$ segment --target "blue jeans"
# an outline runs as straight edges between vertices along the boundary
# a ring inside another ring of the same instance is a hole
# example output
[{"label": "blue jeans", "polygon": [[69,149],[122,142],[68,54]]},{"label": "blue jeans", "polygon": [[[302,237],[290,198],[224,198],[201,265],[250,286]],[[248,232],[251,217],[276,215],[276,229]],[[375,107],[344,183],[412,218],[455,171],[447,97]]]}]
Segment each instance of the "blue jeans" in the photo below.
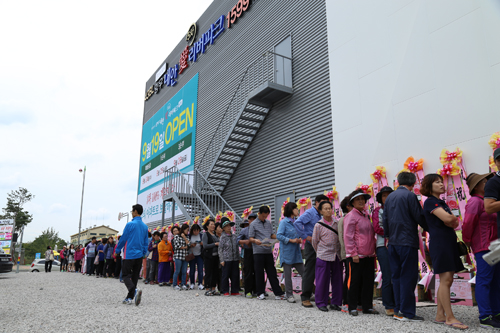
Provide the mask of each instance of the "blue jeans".
[{"label": "blue jeans", "polygon": [[178,278],[179,273],[181,273],[181,285],[186,285],[187,283],[186,279],[187,271],[187,266],[188,262],[184,260],[176,259],[175,260],[175,271],[173,277],[173,287],[177,286]]},{"label": "blue jeans", "polygon": [[483,251],[475,254],[475,257],[477,265],[477,270],[475,292],[479,313],[479,318],[483,319],[491,315],[495,316],[500,313],[500,264],[498,264],[491,266],[483,260],[483,256],[491,251]]},{"label": "blue jeans", "polygon": [[382,272],[382,296],[383,306],[387,309],[394,309],[395,305],[392,282],[392,276],[388,249],[384,246],[376,248],[377,259],[380,265],[380,268]]},{"label": "blue jeans", "polygon": [[94,263],[95,257],[87,257],[87,267],[86,265],[87,270],[87,274],[93,274],[94,272]]},{"label": "blue jeans", "polygon": [[395,303],[394,313],[402,312],[405,317],[412,319],[415,316],[416,310],[416,302],[414,293],[418,280],[418,250],[419,249],[407,246],[396,246],[389,244],[390,266],[392,274],[392,279]]},{"label": "blue jeans", "polygon": [[203,282],[203,258],[200,254],[199,256],[195,256],[195,258],[189,262],[190,274],[190,280],[191,284],[195,284],[196,280],[195,279],[195,274],[196,270],[195,269],[195,265],[197,266],[198,274],[198,284],[202,284]]}]

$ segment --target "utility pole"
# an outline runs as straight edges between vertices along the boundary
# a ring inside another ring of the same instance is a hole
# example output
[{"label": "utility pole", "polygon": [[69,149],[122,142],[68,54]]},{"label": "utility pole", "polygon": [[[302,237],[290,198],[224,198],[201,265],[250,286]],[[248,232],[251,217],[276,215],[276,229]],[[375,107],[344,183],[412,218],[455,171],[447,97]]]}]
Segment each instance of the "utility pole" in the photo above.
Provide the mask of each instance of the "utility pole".
[{"label": "utility pole", "polygon": [[[81,231],[82,213],[83,207],[84,191],[85,179],[86,171],[86,167],[85,165],[83,172],[83,180],[82,189],[81,206],[80,215],[79,224],[78,243],[76,244],[80,244]],[[82,168],[78,171],[81,173],[82,172]]]}]

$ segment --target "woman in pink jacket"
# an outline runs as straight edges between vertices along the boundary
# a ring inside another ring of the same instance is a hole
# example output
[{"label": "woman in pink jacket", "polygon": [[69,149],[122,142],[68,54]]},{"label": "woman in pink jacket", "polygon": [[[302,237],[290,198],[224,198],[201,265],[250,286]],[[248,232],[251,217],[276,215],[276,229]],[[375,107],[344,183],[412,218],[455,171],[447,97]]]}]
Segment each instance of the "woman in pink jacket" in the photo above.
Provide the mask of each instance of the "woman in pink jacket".
[{"label": "woman in pink jacket", "polygon": [[365,193],[361,190],[356,190],[350,194],[349,202],[354,208],[351,212],[347,214],[344,220],[344,238],[348,268],[349,269],[348,292],[349,313],[354,316],[358,315],[357,307],[358,295],[361,289],[361,301],[364,314],[378,314],[378,311],[373,309],[373,293],[375,245],[375,235],[374,230],[368,215],[364,211],[366,203],[371,196]]},{"label": "woman in pink jacket", "polygon": [[484,207],[484,189],[487,179],[491,178],[494,174],[486,174],[480,175],[472,172],[467,178],[467,184],[472,197],[468,200],[465,210],[464,223],[462,229],[462,234],[464,242],[471,247],[474,253],[477,265],[476,284],[476,300],[478,305],[480,326],[484,328],[496,329],[500,329],[500,264],[491,266],[484,261],[483,256],[489,252],[489,246],[492,241],[498,239],[496,219],[498,214],[486,214]]}]

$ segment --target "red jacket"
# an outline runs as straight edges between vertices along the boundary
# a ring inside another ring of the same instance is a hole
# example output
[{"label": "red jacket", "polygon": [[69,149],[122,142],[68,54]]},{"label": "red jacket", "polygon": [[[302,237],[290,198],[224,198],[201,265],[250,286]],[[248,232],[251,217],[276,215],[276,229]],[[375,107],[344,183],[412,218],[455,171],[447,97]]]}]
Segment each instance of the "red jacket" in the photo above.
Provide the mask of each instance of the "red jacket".
[{"label": "red jacket", "polygon": [[371,222],[368,216],[360,212],[356,209],[354,209],[347,214],[344,220],[344,238],[346,253],[346,257],[360,256],[361,257],[371,257],[375,256],[375,233]]},{"label": "red jacket", "polygon": [[488,250],[490,243],[498,238],[497,233],[497,213],[491,214],[487,214],[485,211],[483,198],[474,194],[468,201],[465,210],[464,222],[462,228],[463,241],[467,243],[471,243],[472,252],[476,253]]}]

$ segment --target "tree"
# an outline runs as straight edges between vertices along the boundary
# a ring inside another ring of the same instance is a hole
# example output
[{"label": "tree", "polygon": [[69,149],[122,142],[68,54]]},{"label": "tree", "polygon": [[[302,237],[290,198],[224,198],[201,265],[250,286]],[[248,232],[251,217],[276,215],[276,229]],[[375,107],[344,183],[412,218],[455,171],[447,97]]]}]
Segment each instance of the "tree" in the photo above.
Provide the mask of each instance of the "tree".
[{"label": "tree", "polygon": [[1,210],[3,210],[4,214],[1,218],[8,219],[14,219],[15,221],[14,228],[13,232],[17,232],[30,223],[33,219],[32,215],[23,209],[24,204],[31,201],[35,196],[29,192],[26,188],[21,187],[17,190],[12,190],[7,196],[7,206]]},{"label": "tree", "polygon": [[43,231],[41,235],[31,242],[26,243],[22,246],[25,248],[25,258],[28,262],[34,258],[36,253],[40,253],[43,254],[47,250],[47,246],[51,246],[53,250],[57,244],[58,250],[63,249],[63,246],[67,245],[67,242],[60,238],[59,239],[58,233],[52,228],[48,228],[47,230]]}]

